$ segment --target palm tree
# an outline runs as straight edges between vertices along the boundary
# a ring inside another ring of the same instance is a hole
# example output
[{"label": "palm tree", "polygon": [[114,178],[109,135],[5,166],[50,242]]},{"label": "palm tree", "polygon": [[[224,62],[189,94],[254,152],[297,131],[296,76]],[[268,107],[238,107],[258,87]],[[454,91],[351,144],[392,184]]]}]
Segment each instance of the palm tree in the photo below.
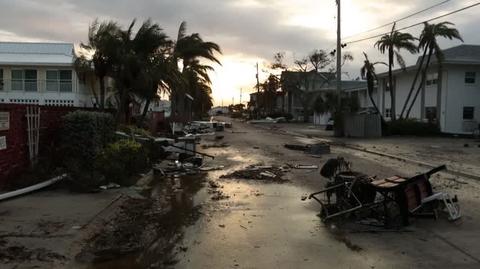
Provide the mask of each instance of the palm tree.
[{"label": "palm tree", "polygon": [[395,88],[393,85],[393,78],[392,69],[394,66],[395,57],[399,65],[403,68],[405,68],[405,62],[399,52],[401,49],[405,49],[411,53],[417,53],[417,46],[412,42],[416,40],[411,34],[407,33],[402,33],[395,30],[395,25],[394,23],[391,33],[383,36],[380,40],[375,43],[375,47],[377,47],[382,54],[388,53],[388,67],[389,81],[388,86],[390,91],[391,101],[391,119],[394,120],[396,119],[396,97]]},{"label": "palm tree", "polygon": [[[420,36],[419,48],[424,50],[424,54],[425,56],[428,50],[428,55],[426,63],[422,73],[422,77],[421,82],[409,107],[406,114],[406,118],[408,118],[421,89],[422,89],[425,82],[432,55],[434,54],[438,65],[437,100],[437,122],[440,123],[441,93],[442,69],[443,53],[437,42],[437,38],[440,37],[446,38],[450,40],[457,39],[463,42],[461,35],[457,29],[449,26],[455,24],[448,22],[443,22],[436,24],[430,24],[426,22],[424,24],[424,28]],[[417,67],[421,70],[422,66]]]},{"label": "palm tree", "polygon": [[371,63],[368,58],[367,54],[364,52],[365,59],[364,64],[361,69],[361,75],[362,79],[366,79],[367,81],[367,89],[369,98],[377,113],[381,116],[382,120],[383,123],[384,119],[376,103],[373,98],[373,92],[375,84],[377,81],[377,77],[375,71],[375,65],[382,64],[387,66],[387,64],[383,62],[377,62]]},{"label": "palm tree", "polygon": [[[176,62],[181,62],[182,66],[182,72],[188,84],[189,89],[186,92],[181,85],[177,86],[171,95],[172,111],[174,112],[178,112],[178,101],[182,100],[181,95],[187,92],[198,91],[202,94],[208,94],[212,93],[210,88],[211,82],[208,72],[213,70],[212,66],[205,64],[200,64],[200,60],[221,64],[216,55],[217,53],[221,53],[221,49],[216,43],[204,41],[197,32],[188,36],[186,33],[186,22],[182,22],[179,28],[178,35],[176,42],[174,43],[171,55]],[[211,102],[211,98],[206,98],[202,97],[202,99],[194,100],[195,103],[207,102],[205,107],[208,107]],[[194,104],[194,107],[202,107],[202,104]]]},{"label": "palm tree", "polygon": [[116,59],[116,51],[118,47],[118,40],[120,28],[114,21],[107,21],[100,23],[96,20],[89,26],[88,37],[88,44],[81,43],[80,47],[94,53],[89,60],[85,55],[78,58],[77,66],[81,65],[86,66],[90,65],[89,61],[92,63],[95,74],[99,81],[100,87],[100,96],[99,105],[100,109],[104,109],[105,105],[105,96],[106,92],[105,79],[107,76],[112,74],[113,69]]},{"label": "palm tree", "polygon": [[[154,69],[151,67],[157,54],[163,51],[162,49],[169,44],[168,37],[158,25],[153,23],[149,19],[144,21],[133,38],[133,28],[136,22],[134,19],[129,27],[125,30],[120,31],[120,43],[117,49],[118,56],[118,60],[115,72],[116,85],[120,96],[119,101],[117,115],[117,120],[121,120],[120,117],[126,116],[127,109],[131,95],[140,90],[134,88],[139,85],[138,83],[139,79],[148,74],[153,74]],[[156,85],[150,84],[148,88],[152,91],[156,92]],[[155,79],[149,78],[153,83]],[[152,96],[151,94],[146,96]]]},{"label": "palm tree", "polygon": [[173,54],[176,59],[181,59],[182,61],[183,68],[185,68],[191,64],[196,60],[200,59],[204,59],[221,65],[221,63],[215,54],[220,53],[221,55],[221,50],[218,44],[211,42],[206,42],[202,39],[198,33],[194,33],[190,35],[186,35],[186,29],[187,25],[185,21],[181,23],[179,28],[177,41],[176,41]]},{"label": "palm tree", "polygon": [[172,88],[181,83],[183,83],[181,74],[175,62],[162,53],[158,53],[149,59],[151,60],[145,63],[141,73],[137,78],[135,86],[135,93],[144,100],[144,106],[141,118],[141,123],[145,118],[151,102],[159,98],[161,94],[168,93],[169,95],[172,91]]}]

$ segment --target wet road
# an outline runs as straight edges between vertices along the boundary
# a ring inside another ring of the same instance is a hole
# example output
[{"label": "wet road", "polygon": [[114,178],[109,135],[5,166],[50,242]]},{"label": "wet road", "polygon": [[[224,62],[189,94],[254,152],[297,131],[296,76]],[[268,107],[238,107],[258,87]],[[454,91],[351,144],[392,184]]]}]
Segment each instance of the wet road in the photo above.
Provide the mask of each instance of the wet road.
[{"label": "wet road", "polygon": [[[215,155],[215,160],[205,160],[206,165],[224,165],[226,169],[210,172],[203,177],[179,178],[157,185],[151,193],[152,198],[170,199],[172,210],[164,217],[163,230],[158,231],[159,236],[146,251],[117,259],[114,263],[99,264],[91,268],[391,268],[478,268],[480,251],[477,246],[480,241],[478,229],[472,216],[478,216],[478,209],[467,208],[463,228],[458,228],[443,220],[424,220],[410,227],[407,233],[362,233],[334,234],[318,219],[319,205],[311,201],[302,201],[301,196],[321,189],[325,181],[320,178],[318,170],[293,170],[284,176],[289,182],[280,184],[252,180],[220,179],[221,176],[253,164],[275,165],[294,164],[316,164],[320,166],[328,159],[340,155],[353,162],[353,168],[368,174],[383,177],[395,174],[414,174],[417,168],[390,162],[384,159],[373,159],[359,153],[337,148],[330,154],[317,159],[296,151],[289,151],[282,146],[286,143],[308,143],[312,140],[258,128],[242,123],[234,123],[234,129],[226,129],[224,141],[229,147],[204,149],[203,152]],[[214,199],[219,190],[227,199]],[[477,185],[470,184],[464,188],[477,189]],[[221,187],[212,189],[210,181]],[[209,144],[213,141],[202,141]]]},{"label": "wet road", "polygon": [[220,176],[253,164],[280,165],[287,163],[320,164],[321,160],[306,156],[302,153],[284,149],[283,144],[292,141],[292,137],[272,136],[249,125],[234,126],[233,132],[227,130],[224,141],[231,146],[226,148],[211,148],[206,151],[216,156],[215,161],[208,161],[207,165],[225,165],[225,170],[210,172],[207,176],[207,180],[213,180],[222,186],[221,190],[231,198],[218,201],[212,200],[208,194],[208,185],[191,199],[201,207],[201,217],[192,225],[183,228],[183,236],[176,249],[175,268],[348,268],[371,268],[371,264],[361,255],[351,249],[342,241],[337,240],[323,225],[317,215],[319,211],[318,205],[310,201],[302,201],[301,197],[318,189],[324,183],[319,179],[318,170],[293,170],[284,177],[290,181],[282,184],[276,183],[265,183],[253,180],[220,179]]}]

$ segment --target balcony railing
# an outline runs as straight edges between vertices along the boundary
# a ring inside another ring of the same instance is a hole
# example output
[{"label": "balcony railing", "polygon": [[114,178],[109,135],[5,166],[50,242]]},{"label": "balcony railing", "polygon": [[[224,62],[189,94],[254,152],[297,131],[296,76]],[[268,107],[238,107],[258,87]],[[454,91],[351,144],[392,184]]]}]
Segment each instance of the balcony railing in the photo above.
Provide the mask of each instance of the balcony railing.
[{"label": "balcony railing", "polygon": [[5,80],[0,79],[0,92],[50,92],[65,93],[69,93],[73,92],[73,82],[70,80],[35,80],[27,79],[23,80],[9,79]]}]

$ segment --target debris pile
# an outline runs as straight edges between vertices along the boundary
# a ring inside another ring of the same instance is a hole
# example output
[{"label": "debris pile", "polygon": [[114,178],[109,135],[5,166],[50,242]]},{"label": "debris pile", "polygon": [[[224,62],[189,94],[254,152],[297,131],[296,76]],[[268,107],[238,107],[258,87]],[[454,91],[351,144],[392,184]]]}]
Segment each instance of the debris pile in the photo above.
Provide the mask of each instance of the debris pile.
[{"label": "debris pile", "polygon": [[288,149],[293,150],[302,151],[307,154],[316,155],[331,154],[330,145],[326,143],[318,143],[316,144],[299,145],[293,144],[285,144],[284,147]]},{"label": "debris pile", "polygon": [[277,181],[281,182],[282,181],[287,181],[281,177],[287,172],[290,171],[290,167],[278,166],[255,165],[251,165],[244,169],[238,170],[226,175],[222,175],[221,178],[232,179],[239,179],[260,180]]},{"label": "debris pile", "polygon": [[307,198],[316,200],[322,206],[321,216],[324,221],[353,219],[357,220],[364,220],[369,217],[373,217],[380,222],[386,227],[401,227],[409,224],[409,218],[417,216],[430,216],[437,218],[437,210],[443,210],[449,215],[449,220],[454,221],[461,217],[457,197],[450,197],[448,193],[434,191],[429,180],[433,174],[446,169],[445,165],[437,167],[425,173],[408,178],[394,176],[380,179],[350,170],[350,164],[342,158],[328,160],[321,170],[321,175],[329,179],[323,190],[310,194]]},{"label": "debris pile", "polygon": [[215,148],[223,148],[231,146],[227,143],[223,142],[221,143],[205,144],[201,145],[202,149]]},{"label": "debris pile", "polygon": [[224,187],[217,182],[212,180],[211,180],[208,182],[209,186],[208,193],[213,195],[212,196],[211,199],[215,201],[223,200],[228,199],[231,197],[227,195],[221,190]]},{"label": "debris pile", "polygon": [[0,260],[4,263],[12,263],[30,261],[51,262],[58,261],[62,261],[66,260],[66,257],[60,254],[52,252],[44,248],[29,249],[23,246],[18,245],[14,245],[6,246],[6,242],[2,241],[4,242],[0,242]]}]

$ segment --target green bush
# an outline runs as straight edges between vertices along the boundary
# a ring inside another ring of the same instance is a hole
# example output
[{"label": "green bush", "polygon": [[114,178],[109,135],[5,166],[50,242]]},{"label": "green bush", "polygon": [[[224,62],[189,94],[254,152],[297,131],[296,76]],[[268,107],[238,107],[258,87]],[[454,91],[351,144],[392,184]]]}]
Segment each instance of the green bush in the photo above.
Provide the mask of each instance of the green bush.
[{"label": "green bush", "polygon": [[111,142],[114,136],[114,120],[112,115],[105,113],[81,111],[75,111],[64,116],[63,128],[61,142],[61,149],[63,153],[64,164],[71,176],[83,185],[89,186],[93,186],[99,183],[101,179],[100,175],[95,171],[94,167],[97,156],[107,144]]},{"label": "green bush", "polygon": [[433,123],[426,122],[422,122],[412,119],[403,119],[399,120],[392,121],[387,123],[385,133],[388,135],[404,135],[425,136],[432,136],[439,135],[440,131],[437,125]]},{"label": "green bush", "polygon": [[141,144],[132,140],[123,139],[108,145],[107,146],[98,157],[96,161],[96,167],[105,177],[107,181],[118,183],[122,185],[128,185],[130,184],[129,180],[136,174],[146,169],[149,163],[147,152]]}]

